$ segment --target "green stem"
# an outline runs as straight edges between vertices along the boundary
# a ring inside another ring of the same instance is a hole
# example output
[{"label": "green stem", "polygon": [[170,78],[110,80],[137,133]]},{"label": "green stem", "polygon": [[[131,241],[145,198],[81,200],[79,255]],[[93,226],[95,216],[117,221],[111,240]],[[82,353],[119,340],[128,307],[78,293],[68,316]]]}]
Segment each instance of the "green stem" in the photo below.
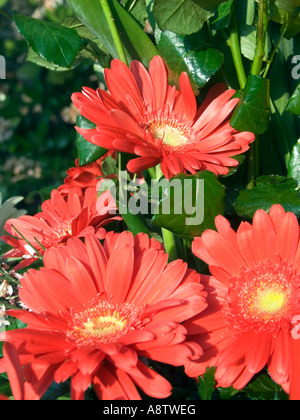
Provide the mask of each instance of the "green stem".
[{"label": "green stem", "polygon": [[122,163],[122,154],[120,151],[118,154],[119,184],[119,188],[118,192],[119,196],[116,200],[116,202],[119,212],[123,219],[129,231],[135,236],[140,233],[145,233],[150,237],[149,230],[140,217],[136,214],[131,214],[128,203],[128,198],[127,194],[128,194],[127,190],[123,189],[123,184],[121,179]]},{"label": "green stem", "polygon": [[11,16],[2,10],[0,8],[0,14],[1,14],[7,18],[11,20],[13,20],[12,16]]},{"label": "green stem", "polygon": [[124,48],[114,19],[111,9],[109,5],[109,0],[100,0],[101,5],[111,33],[118,55],[120,60],[127,65],[128,65],[128,63]]},{"label": "green stem", "polygon": [[[243,62],[240,45],[240,40],[237,20],[235,7],[234,5],[230,27],[230,34],[229,38],[227,42],[230,48],[236,71],[239,83],[241,89],[245,88],[247,82],[247,78],[244,67]],[[255,174],[257,165],[256,160],[258,150],[255,144],[256,140],[250,147],[250,149],[247,155],[247,166],[248,170],[247,189],[252,189],[255,185]]]},{"label": "green stem", "polygon": [[[267,36],[267,30],[269,21],[268,8],[268,0],[260,0],[259,3],[258,17],[257,40],[255,54],[251,69],[251,74],[257,76],[261,76],[262,66],[263,62],[265,58],[265,48]],[[259,172],[259,151],[258,138],[256,138],[255,142],[251,145],[248,154],[248,180],[247,189],[253,189],[255,185],[255,179]]]},{"label": "green stem", "polygon": [[269,20],[268,7],[268,0],[260,0],[259,4],[258,17],[259,20],[258,24],[257,35],[257,41],[255,54],[251,70],[251,74],[258,76],[260,76],[263,62],[265,58],[265,48],[267,36],[267,32]]},{"label": "green stem", "polygon": [[0,271],[1,275],[5,277],[8,281],[8,282],[16,284],[19,286],[20,286],[20,282],[17,280],[11,277],[10,275],[0,268]]},{"label": "green stem", "polygon": [[[165,249],[167,254],[169,254],[169,262],[173,261],[179,258],[176,243],[174,234],[170,231],[164,228],[162,228],[162,235]],[[162,171],[161,170],[161,166],[160,164],[155,167],[156,175],[155,177],[158,183],[159,179],[160,180],[163,175]]]},{"label": "green stem", "polygon": [[232,14],[230,29],[230,34],[227,42],[229,47],[231,51],[234,64],[236,70],[239,83],[241,90],[245,87],[247,81],[247,77],[245,72],[240,46],[238,26],[235,7],[234,8]]},{"label": "green stem", "polygon": [[265,70],[263,76],[263,78],[266,78],[267,76],[274,59],[274,58],[281,43],[285,35],[286,31],[288,27],[288,24],[286,24],[283,29],[280,37],[276,45],[275,46],[273,51],[268,62]]},{"label": "green stem", "polygon": [[43,257],[41,253],[31,244],[17,228],[13,225],[11,225],[12,227],[18,234],[35,252],[40,259],[43,259]]}]

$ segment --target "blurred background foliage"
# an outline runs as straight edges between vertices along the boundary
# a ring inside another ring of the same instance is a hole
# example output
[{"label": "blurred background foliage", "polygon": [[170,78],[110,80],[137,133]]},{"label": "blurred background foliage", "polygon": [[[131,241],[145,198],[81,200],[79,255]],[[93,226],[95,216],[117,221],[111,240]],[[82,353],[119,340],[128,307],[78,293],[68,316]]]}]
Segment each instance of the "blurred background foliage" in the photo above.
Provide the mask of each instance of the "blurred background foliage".
[{"label": "blurred background foliage", "polygon": [[[74,126],[76,121],[77,111],[71,103],[71,94],[75,91],[80,91],[83,85],[98,87],[98,80],[93,71],[93,67],[88,59],[81,61],[81,65],[69,71],[57,71],[38,66],[27,60],[28,51],[27,44],[14,25],[10,20],[0,14],[0,54],[6,58],[6,80],[0,80],[0,190],[4,200],[12,196],[24,196],[25,200],[22,204],[30,214],[34,214],[40,201],[48,196],[48,192],[62,183],[67,169],[73,165],[77,155]],[[0,6],[6,13],[11,14],[15,11],[25,15],[60,23],[67,16],[71,14],[66,2],[59,0],[0,0]]]}]

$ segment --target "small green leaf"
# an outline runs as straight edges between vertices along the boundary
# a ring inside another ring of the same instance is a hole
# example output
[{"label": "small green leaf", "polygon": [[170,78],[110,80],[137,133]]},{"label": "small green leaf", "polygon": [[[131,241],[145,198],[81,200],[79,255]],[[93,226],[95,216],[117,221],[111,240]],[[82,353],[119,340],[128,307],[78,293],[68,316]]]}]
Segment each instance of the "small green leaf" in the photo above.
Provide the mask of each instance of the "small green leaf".
[{"label": "small green leaf", "polygon": [[215,217],[224,212],[224,207],[225,189],[214,174],[206,170],[195,175],[182,175],[173,178],[168,182],[162,179],[157,185],[161,184],[165,196],[159,198],[158,204],[153,211],[152,223],[157,226],[165,228],[185,239],[190,240],[202,234],[205,229],[215,229]]},{"label": "small green leaf", "polygon": [[148,17],[146,2],[145,0],[121,0],[122,5],[123,5],[128,12],[129,13],[133,16],[136,21],[140,24],[142,28],[144,28],[145,22]]},{"label": "small green leaf", "polygon": [[[77,132],[77,143],[79,162],[79,166],[84,166],[93,162],[101,158],[107,151],[107,150],[99,146],[93,144],[89,142],[81,135]],[[84,129],[91,129],[95,128],[95,124],[94,124],[82,116],[77,117],[77,126]]]},{"label": "small green leaf", "polygon": [[295,179],[298,183],[300,186],[300,143],[298,142],[294,147],[293,151],[292,152],[288,167],[288,177],[291,177]]},{"label": "small green leaf", "polygon": [[231,19],[233,9],[234,1],[235,0],[229,0],[219,5],[217,11],[217,17],[213,20],[212,24],[212,28],[216,30],[222,30],[228,27]]},{"label": "small green leaf", "polygon": [[249,131],[258,134],[263,134],[268,128],[270,120],[270,82],[268,79],[264,79],[258,76],[250,75],[247,80],[247,83],[242,94],[241,100],[233,114],[231,120],[231,124],[237,131]]},{"label": "small green leaf", "polygon": [[274,204],[281,204],[286,211],[294,212],[298,218],[300,215],[300,194],[297,190],[298,186],[297,182],[292,178],[287,178],[279,176],[262,176],[257,179],[255,187],[251,190],[245,190],[241,192],[234,206],[236,212],[240,217],[252,219],[257,210],[262,209],[268,212]]},{"label": "small green leaf", "polygon": [[215,375],[216,369],[214,368],[207,368],[205,374],[199,377],[198,384],[198,392],[201,400],[205,401],[209,401],[212,399],[212,395],[215,390]]},{"label": "small green leaf", "polygon": [[2,204],[2,195],[0,192],[0,238],[5,233],[4,226],[6,222],[8,219],[17,218],[21,216],[26,214],[26,210],[18,209],[17,210],[16,205],[22,201],[23,201],[24,197],[18,196],[9,198],[9,199]]},{"label": "small green leaf", "polygon": [[179,0],[155,0],[154,7],[154,13],[158,26],[162,31],[167,30],[180,34],[184,34],[185,35],[194,33],[200,30],[206,21],[214,14],[213,9],[219,4],[223,2],[223,0]]},{"label": "small green leaf", "polygon": [[299,84],[290,99],[286,108],[286,111],[290,112],[296,115],[300,115],[300,84]]},{"label": "small green leaf", "polygon": [[64,27],[59,24],[29,17],[22,15],[15,15],[14,20],[18,29],[34,52],[42,58],[56,66],[70,69],[80,50],[81,44],[81,39],[75,30]]}]

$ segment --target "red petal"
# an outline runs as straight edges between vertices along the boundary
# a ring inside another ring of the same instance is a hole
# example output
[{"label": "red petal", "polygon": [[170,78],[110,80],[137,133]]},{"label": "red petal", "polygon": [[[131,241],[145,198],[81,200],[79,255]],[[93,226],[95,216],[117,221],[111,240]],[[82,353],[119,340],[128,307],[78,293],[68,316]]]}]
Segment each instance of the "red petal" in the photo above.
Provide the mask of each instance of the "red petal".
[{"label": "red petal", "polygon": [[197,105],[195,95],[194,93],[188,76],[187,73],[183,72],[180,77],[179,81],[180,85],[181,95],[183,100],[184,108],[183,112],[185,116],[188,120],[193,120],[196,114],[197,110]]},{"label": "red petal", "polygon": [[106,294],[109,300],[111,298],[113,303],[123,303],[126,297],[132,281],[133,270],[134,264],[134,254],[133,247],[125,244],[120,244],[117,251],[113,252],[108,261],[106,270],[105,279],[105,286]]},{"label": "red petal", "polygon": [[248,371],[254,374],[262,370],[266,365],[269,359],[271,354],[272,342],[272,338],[271,334],[265,333],[258,333],[252,336],[250,343],[248,341],[248,347],[246,351],[246,363]]},{"label": "red petal", "polygon": [[11,387],[15,400],[24,400],[25,395],[24,388],[24,377],[17,352],[13,345],[7,342],[3,346],[3,355],[5,359],[6,365],[6,371],[8,375]]},{"label": "red petal", "polygon": [[164,105],[168,87],[168,76],[166,66],[163,60],[160,56],[155,56],[151,61],[149,71],[153,85],[155,93],[156,103],[156,111],[160,110]]}]

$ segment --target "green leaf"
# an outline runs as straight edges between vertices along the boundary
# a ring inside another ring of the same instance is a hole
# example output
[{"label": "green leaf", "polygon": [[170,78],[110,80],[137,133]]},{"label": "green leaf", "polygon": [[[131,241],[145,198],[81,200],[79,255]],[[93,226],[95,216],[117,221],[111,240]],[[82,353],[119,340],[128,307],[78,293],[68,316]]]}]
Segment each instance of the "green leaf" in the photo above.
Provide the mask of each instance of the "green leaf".
[{"label": "green leaf", "polygon": [[268,212],[274,204],[281,204],[286,211],[294,212],[298,218],[300,215],[300,194],[297,190],[298,186],[297,182],[292,178],[287,178],[279,176],[262,176],[257,179],[255,187],[251,190],[245,190],[241,192],[234,206],[236,212],[240,217],[252,219],[255,213],[258,209],[262,209]]},{"label": "green leaf", "polygon": [[[139,25],[119,3],[117,0],[111,0],[110,5],[117,27],[129,61],[135,59],[139,60],[147,67],[151,60],[158,52],[155,46],[147,35]],[[118,54],[108,25],[99,0],[89,0],[88,5],[86,0],[68,0],[75,14],[86,27],[98,38],[105,48],[113,58],[118,58]]]},{"label": "green leaf", "polygon": [[285,29],[284,38],[290,39],[300,32],[300,7],[293,9],[283,9],[278,6],[277,3],[272,3],[270,6],[270,19],[282,25],[281,30]]},{"label": "green leaf", "polygon": [[78,58],[76,58],[71,67],[71,69],[66,67],[63,67],[55,65],[48,61],[44,59],[36,53],[30,48],[29,49],[27,57],[27,61],[28,61],[37,65],[45,68],[49,70],[54,71],[60,72],[69,71],[72,69],[76,68],[82,61],[82,59]]},{"label": "green leaf", "polygon": [[300,186],[300,163],[299,165],[300,159],[300,143],[298,142],[295,146],[292,152],[288,167],[288,177],[291,177],[295,179],[298,183]]},{"label": "green leaf", "polygon": [[286,108],[286,111],[290,112],[296,115],[300,115],[300,83],[291,97]]},{"label": "green leaf", "polygon": [[141,26],[143,28],[144,28],[145,22],[148,16],[147,8],[145,0],[121,0],[121,2],[125,8],[134,18]]},{"label": "green leaf", "polygon": [[[102,157],[107,151],[107,150],[99,146],[93,144],[87,141],[82,135],[77,132],[77,143],[79,162],[79,166],[84,166],[94,162]],[[84,129],[91,129],[95,128],[95,124],[94,124],[82,116],[77,117],[77,126]]]},{"label": "green leaf", "polygon": [[249,131],[258,134],[262,134],[268,129],[270,118],[270,81],[254,75],[250,75],[247,80],[247,83],[242,94],[241,100],[234,112],[231,120],[231,124],[237,131]]},{"label": "green leaf", "polygon": [[236,6],[236,11],[239,24],[240,23],[242,23],[248,25],[253,25],[255,20],[256,12],[256,1],[254,0],[245,0],[241,2],[240,1],[237,8]]},{"label": "green leaf", "polygon": [[45,21],[21,15],[15,15],[14,20],[18,29],[34,52],[42,58],[56,66],[70,69],[80,50],[81,44],[81,39],[75,30],[64,27],[59,24]]},{"label": "green leaf", "polygon": [[212,28],[216,30],[222,30],[228,27],[231,19],[233,9],[234,1],[235,0],[229,0],[219,5],[217,11],[217,17],[213,20],[212,24]]},{"label": "green leaf", "polygon": [[[111,57],[108,52],[104,46],[96,36],[75,16],[68,16],[62,21],[62,25],[69,28],[75,29],[83,41],[83,45],[78,58],[81,59],[86,58],[91,59],[99,64],[105,68],[109,67],[111,61]],[[78,61],[78,59],[74,62]]]},{"label": "green leaf", "polygon": [[[290,158],[290,154],[299,137],[300,127],[300,118],[293,114],[285,112],[286,107],[293,92],[296,88],[299,81],[293,79],[293,70],[297,68],[290,58],[296,56],[300,46],[300,35],[291,40],[283,39],[278,50],[269,75],[271,81],[270,86],[270,95],[272,99],[271,118],[271,123],[268,129],[259,139],[261,175],[271,175],[276,174],[286,176],[287,172],[287,166]],[[277,26],[270,25],[271,27],[269,32],[273,44],[276,45],[280,37]]]},{"label": "green leaf", "polygon": [[169,31],[161,32],[156,32],[156,36],[158,40],[158,48],[162,56],[170,69],[174,72],[177,77],[177,84],[179,76],[183,71],[187,72],[190,78],[194,91],[197,92],[197,87],[201,88],[206,85],[211,78],[222,66],[224,59],[223,54],[211,46],[208,31],[203,29],[196,34],[190,35],[179,35]]},{"label": "green leaf", "polygon": [[53,382],[47,390],[41,399],[41,401],[57,400],[59,398],[70,393],[70,386],[67,382],[63,383],[59,383]]},{"label": "green leaf", "polygon": [[294,10],[300,6],[299,0],[275,0],[275,5],[280,9],[290,12]]},{"label": "green leaf", "polygon": [[196,32],[200,30],[204,24],[214,13],[215,6],[223,2],[223,0],[155,0],[154,7],[154,14],[159,27],[162,31],[167,30],[180,34],[188,35]]},{"label": "green leaf", "polygon": [[17,209],[15,206],[23,200],[25,198],[20,196],[12,197],[7,200],[2,204],[2,195],[0,192],[0,238],[5,233],[4,226],[7,220],[14,218],[17,218],[21,216],[26,214],[26,211],[24,210]]},{"label": "green leaf", "polygon": [[202,234],[205,229],[215,229],[215,217],[224,212],[224,205],[225,189],[213,173],[207,171],[192,175],[183,175],[173,178],[170,181],[162,180],[156,186],[161,185],[165,196],[159,198],[159,201],[153,212],[152,223],[157,226],[165,228],[185,239],[190,240]]},{"label": "green leaf", "polygon": [[212,399],[212,395],[215,390],[215,375],[216,369],[214,368],[207,368],[205,374],[199,377],[198,384],[198,392],[201,400],[205,401],[209,401]]},{"label": "green leaf", "polygon": [[274,382],[267,373],[262,373],[249,383],[242,391],[247,393],[247,397],[252,400],[288,400],[288,395],[283,391],[282,387]]}]

